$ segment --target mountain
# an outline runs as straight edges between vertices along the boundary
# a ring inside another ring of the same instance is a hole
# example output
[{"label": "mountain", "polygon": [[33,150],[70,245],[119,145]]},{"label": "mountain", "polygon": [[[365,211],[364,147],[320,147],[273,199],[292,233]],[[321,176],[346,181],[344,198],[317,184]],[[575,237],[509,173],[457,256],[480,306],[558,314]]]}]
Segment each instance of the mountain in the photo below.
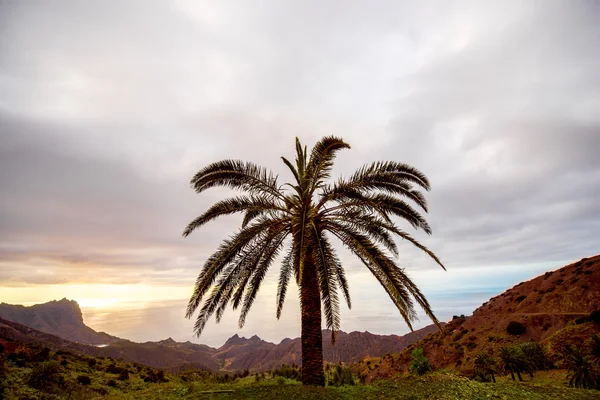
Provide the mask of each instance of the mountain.
[{"label": "mountain", "polygon": [[28,307],[20,305],[12,305],[4,303],[0,303],[0,318],[19,323],[43,332],[55,335],[71,341],[92,345],[109,344],[120,340],[120,339],[102,332],[97,332],[85,325],[83,321],[82,313],[77,302],[63,298],[62,300],[39,304]]},{"label": "mountain", "polygon": [[[455,317],[444,327],[443,332],[433,333],[414,344],[399,354],[378,360],[364,360],[353,365],[355,372],[369,375],[369,379],[383,378],[407,371],[411,361],[410,352],[416,347],[420,347],[435,368],[452,368],[464,371],[472,370],[474,358],[478,353],[485,352],[496,355],[502,346],[528,341],[540,341],[548,346],[551,352],[561,351],[565,343],[580,344],[594,332],[600,332],[600,326],[590,321],[590,313],[600,309],[600,254],[546,273],[536,278],[519,284],[484,303],[474,311],[470,317]],[[508,329],[509,325],[521,327],[522,333]]]},{"label": "mountain", "polygon": [[[266,370],[283,365],[301,364],[301,338],[284,339],[278,344],[267,342],[255,336],[248,339],[234,335],[221,348],[217,349],[213,357],[219,360],[224,369],[237,370],[243,370],[247,369],[257,371]],[[346,333],[342,331],[338,332],[335,346],[331,341],[331,331],[323,330],[323,355],[325,361],[334,363],[341,362],[348,363],[360,360],[367,356],[376,357],[391,353],[396,353],[438,329],[434,324],[426,327],[403,336],[391,335],[377,335],[366,332],[356,332]]]},{"label": "mountain", "polygon": [[[8,326],[12,328],[11,335],[25,341],[47,346],[72,349],[90,355],[116,358],[139,363],[158,368],[173,370],[190,367],[205,369],[234,371],[245,370],[261,371],[284,365],[301,364],[301,343],[300,338],[291,339],[287,338],[276,344],[264,341],[255,335],[248,339],[235,335],[230,338],[218,349],[203,345],[189,342],[179,343],[170,338],[156,342],[136,343],[95,331],[84,324],[81,311],[76,302],[64,299],[28,307],[0,303],[0,317],[8,321],[3,321],[4,330],[0,330],[0,338],[8,336]],[[330,362],[350,362],[357,361],[367,356],[375,357],[390,353],[398,352],[437,329],[433,324],[422,329],[403,336],[391,335],[377,335],[366,332],[338,333],[336,345],[331,344],[331,331],[324,331],[324,360]],[[104,345],[99,347],[85,345]]]}]

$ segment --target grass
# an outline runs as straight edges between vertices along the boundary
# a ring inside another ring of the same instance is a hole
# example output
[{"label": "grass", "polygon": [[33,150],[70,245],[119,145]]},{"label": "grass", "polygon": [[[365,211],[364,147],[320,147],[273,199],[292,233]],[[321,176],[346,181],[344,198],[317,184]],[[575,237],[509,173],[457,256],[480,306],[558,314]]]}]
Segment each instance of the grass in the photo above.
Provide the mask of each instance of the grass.
[{"label": "grass", "polygon": [[[296,381],[286,380],[281,384],[275,379],[269,379],[256,383],[251,377],[242,379],[230,384],[210,384],[198,382],[186,383],[169,382],[157,388],[128,393],[113,393],[104,398],[117,400],[150,399],[254,399],[323,399],[327,400],[342,399],[404,399],[408,400],[433,399],[447,400],[454,399],[504,399],[508,400],[519,399],[563,399],[567,400],[600,399],[600,392],[552,386],[542,386],[532,383],[514,383],[508,381],[494,384],[476,382],[450,373],[437,372],[421,377],[404,377],[369,385],[316,388],[301,387]],[[233,390],[233,393],[201,393],[201,391]]]}]

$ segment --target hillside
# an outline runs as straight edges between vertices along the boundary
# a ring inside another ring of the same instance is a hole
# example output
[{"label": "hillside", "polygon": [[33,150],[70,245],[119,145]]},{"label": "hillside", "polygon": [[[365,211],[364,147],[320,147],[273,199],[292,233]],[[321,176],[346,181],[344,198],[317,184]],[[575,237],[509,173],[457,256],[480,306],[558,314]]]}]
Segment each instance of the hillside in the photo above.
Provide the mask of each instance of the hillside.
[{"label": "hillside", "polygon": [[[300,338],[282,340],[279,344],[267,342],[255,336],[248,339],[235,335],[226,341],[220,348],[216,349],[205,345],[188,342],[180,343],[170,338],[162,341],[139,343],[117,338],[104,333],[98,333],[84,324],[81,311],[76,301],[62,300],[28,307],[4,304],[0,305],[0,318],[18,323],[20,327],[14,323],[10,324],[6,321],[0,327],[0,338],[10,334],[28,343],[40,343],[49,342],[48,347],[75,349],[89,355],[111,357],[144,364],[153,367],[174,370],[190,367],[213,370],[239,371],[243,370],[262,371],[283,365],[301,364],[301,345]],[[324,360],[330,362],[355,362],[367,356],[377,357],[385,354],[398,352],[437,329],[433,324],[422,329],[403,336],[391,335],[377,335],[366,332],[339,333],[336,344],[332,345],[329,332],[324,330]],[[110,344],[104,347],[86,346],[97,344]]]},{"label": "hillside", "polygon": [[[600,331],[599,325],[587,321],[591,312],[600,309],[600,255],[581,260],[517,285],[501,294],[492,298],[474,311],[472,316],[456,317],[445,326],[443,332],[434,333],[409,347],[399,354],[378,359],[366,359],[353,365],[355,372],[368,375],[369,379],[383,378],[407,371],[411,360],[410,352],[416,347],[421,347],[435,368],[449,368],[467,372],[473,368],[474,357],[482,352],[497,356],[500,347],[510,344],[528,341],[540,341],[548,345],[551,353],[561,351],[565,343],[580,343],[591,334]],[[508,324],[514,321],[522,325],[525,332],[518,334],[507,333]]]},{"label": "hillside", "polygon": [[97,332],[85,325],[83,321],[82,313],[77,302],[63,298],[62,300],[39,304],[27,307],[22,305],[13,305],[4,303],[0,303],[0,318],[19,323],[40,331],[61,337],[68,340],[85,344],[93,345],[108,344],[116,342],[121,339],[102,332]]}]

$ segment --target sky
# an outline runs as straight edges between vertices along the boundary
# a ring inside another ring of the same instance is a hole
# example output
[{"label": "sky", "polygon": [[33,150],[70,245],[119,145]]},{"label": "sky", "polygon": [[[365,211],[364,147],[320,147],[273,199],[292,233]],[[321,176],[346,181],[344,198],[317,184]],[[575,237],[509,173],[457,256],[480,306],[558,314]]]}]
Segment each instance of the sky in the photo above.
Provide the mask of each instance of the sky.
[{"label": "sky", "polygon": [[[376,159],[411,163],[429,177],[433,188],[427,195],[432,236],[415,235],[444,261],[447,272],[404,242],[397,261],[423,290],[441,320],[472,312],[478,305],[515,284],[584,257],[600,253],[600,109],[600,3],[593,1],[404,2],[400,1],[114,1],[92,2],[0,0],[0,302],[29,305],[65,297],[79,301],[86,321],[92,328],[137,341],[171,338],[218,345],[234,334],[257,335],[272,341],[300,335],[298,300],[291,290],[280,322],[275,317],[277,266],[272,267],[243,330],[237,327],[238,312],[228,311],[220,324],[209,323],[200,338],[192,338],[192,321],[184,319],[185,306],[204,260],[240,225],[239,217],[218,219],[185,239],[180,235],[187,223],[230,192],[217,188],[198,195],[188,186],[194,172],[214,161],[231,158],[255,162],[274,170],[283,182],[291,178],[278,157],[293,158],[295,136],[310,147],[323,135],[339,135],[353,147],[339,154],[333,175],[342,176]],[[401,335],[409,331],[383,290],[358,260],[341,250],[353,300],[353,310],[342,309],[342,329]],[[417,327],[430,323],[423,317]]]}]

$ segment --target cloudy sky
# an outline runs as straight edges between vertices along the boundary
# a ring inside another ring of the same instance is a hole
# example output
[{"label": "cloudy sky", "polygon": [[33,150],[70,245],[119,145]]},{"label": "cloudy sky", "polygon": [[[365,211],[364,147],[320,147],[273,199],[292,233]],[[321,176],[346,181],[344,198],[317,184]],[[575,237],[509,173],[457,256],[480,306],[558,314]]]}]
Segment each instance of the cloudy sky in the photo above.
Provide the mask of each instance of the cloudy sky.
[{"label": "cloudy sky", "polygon": [[[403,2],[399,1],[114,1],[88,2],[0,1],[0,302],[29,304],[67,297],[79,301],[90,326],[134,340],[158,340],[170,336],[182,341],[191,338],[191,322],[183,318],[185,304],[204,259],[240,224],[236,217],[216,221],[184,240],[180,234],[187,223],[228,192],[216,189],[196,196],[187,183],[196,170],[223,157],[253,161],[273,169],[284,180],[290,178],[278,157],[292,156],[295,136],[310,146],[321,136],[335,133],[353,146],[340,155],[335,173],[344,175],[372,160],[395,160],[412,164],[426,173],[432,182],[429,219],[435,233],[431,237],[417,236],[447,264],[447,273],[403,243],[398,261],[422,287],[442,320],[461,313],[468,314],[486,299],[523,280],[600,251],[600,5],[594,1]],[[342,329],[402,334],[407,330],[384,292],[354,258],[343,252],[354,308],[343,312]],[[269,276],[243,330],[236,329],[237,312],[230,312],[220,325],[210,324],[198,341],[218,345],[234,333],[255,334],[273,341],[299,334],[298,299],[290,295],[281,322],[275,320],[276,267]]]}]

